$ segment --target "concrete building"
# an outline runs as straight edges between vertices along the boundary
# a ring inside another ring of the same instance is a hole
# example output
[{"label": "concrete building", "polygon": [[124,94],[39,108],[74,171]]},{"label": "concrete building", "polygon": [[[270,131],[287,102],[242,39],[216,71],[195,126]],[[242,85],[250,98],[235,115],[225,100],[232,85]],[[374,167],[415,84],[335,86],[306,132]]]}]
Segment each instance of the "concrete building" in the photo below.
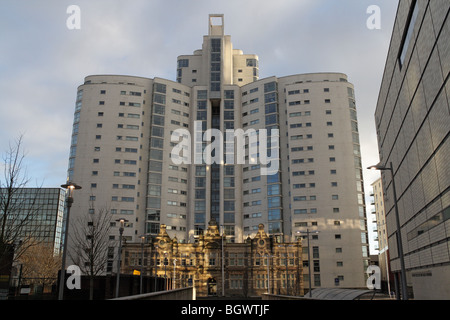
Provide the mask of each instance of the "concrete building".
[{"label": "concrete building", "polygon": [[[450,97],[449,77],[450,63],[450,36],[449,17],[450,3],[446,1],[418,1],[400,0],[375,115],[381,164],[389,167],[391,162],[395,181],[398,204],[401,236],[408,287],[412,289],[415,299],[450,299],[450,255],[449,251],[450,211],[450,169],[449,165],[450,149],[449,135],[450,129],[449,101]],[[389,171],[383,171],[382,178],[385,197],[385,205],[390,257],[392,270],[398,275],[401,270],[401,258],[398,251],[392,177]]]},{"label": "concrete building", "polygon": [[[176,237],[180,243],[196,243],[205,232],[211,220],[217,221],[230,242],[241,243],[258,233],[260,224],[267,226],[267,232],[280,243],[294,241],[309,229],[312,233],[310,242],[313,253],[314,287],[364,287],[369,255],[356,107],[354,88],[344,73],[314,73],[259,79],[258,57],[233,48],[230,37],[224,34],[223,15],[210,15],[209,35],[204,36],[202,50],[178,57],[176,81],[116,75],[88,76],[78,90],[68,174],[69,180],[84,186],[76,195],[72,211],[74,216],[87,213],[90,205],[107,208],[115,219],[124,218],[128,220],[123,236],[129,242],[138,242],[140,236],[156,237],[163,223],[170,237]],[[117,239],[118,228],[113,228],[112,240]],[[232,133],[228,140],[227,130]]]},{"label": "concrete building", "polygon": [[388,243],[386,217],[385,213],[383,188],[381,177],[371,184],[372,188],[372,193],[374,210],[371,213],[375,215],[373,223],[376,223],[376,238],[378,254],[377,261],[381,271],[381,280],[382,290],[383,290],[389,293],[393,291],[393,277],[389,263],[389,250]]}]

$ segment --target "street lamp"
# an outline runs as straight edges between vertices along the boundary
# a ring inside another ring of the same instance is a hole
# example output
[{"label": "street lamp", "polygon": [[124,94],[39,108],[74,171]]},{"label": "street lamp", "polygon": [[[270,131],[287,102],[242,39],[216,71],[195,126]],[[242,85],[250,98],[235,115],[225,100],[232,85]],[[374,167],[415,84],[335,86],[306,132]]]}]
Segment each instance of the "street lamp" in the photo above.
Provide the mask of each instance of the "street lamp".
[{"label": "street lamp", "polygon": [[310,250],[310,241],[309,237],[310,233],[319,233],[319,231],[314,231],[310,232],[309,227],[306,232],[302,231],[295,232],[299,234],[304,233],[302,234],[306,233],[308,242],[307,248],[308,246],[308,262],[309,280],[309,293],[310,299],[312,296],[312,287],[311,276],[312,278],[311,269]]},{"label": "street lamp", "polygon": [[225,279],[224,272],[224,243],[223,239],[225,235],[224,225],[221,225],[222,232],[221,239],[221,263],[222,281],[222,295],[224,298],[225,294],[225,290],[224,283]]},{"label": "street lamp", "polygon": [[145,236],[141,236],[141,268],[140,277],[140,294],[144,293],[143,292],[143,274],[144,256],[144,250]]},{"label": "street lamp", "polygon": [[175,289],[176,287],[176,265],[177,259],[173,259],[173,278],[172,289]]},{"label": "street lamp", "polygon": [[[368,167],[368,169],[375,170],[386,171],[386,170],[390,171],[392,179],[393,194],[394,198],[394,203],[396,222],[396,232],[398,251],[400,259],[401,269],[401,276],[402,296],[402,300],[408,300],[406,282],[406,275],[404,257],[403,250],[401,233],[399,216],[398,205],[396,190],[394,178],[394,172],[392,163],[391,161],[389,167],[384,166],[380,163],[376,165]],[[400,299],[397,291],[397,299],[400,300]]]},{"label": "street lamp", "polygon": [[120,275],[121,259],[122,244],[122,240],[125,222],[128,222],[128,220],[124,219],[118,219],[117,222],[120,222],[119,233],[120,233],[119,240],[119,250],[118,255],[117,270],[116,289],[116,298],[120,297],[119,296]]},{"label": "street lamp", "polygon": [[76,190],[81,189],[81,186],[79,186],[74,183],[69,182],[66,184],[60,186],[68,190],[68,194],[66,202],[67,202],[67,212],[65,230],[63,249],[62,264],[61,269],[59,289],[58,296],[58,300],[63,300],[64,289],[65,275],[65,264],[67,251],[68,233],[69,223],[70,209],[72,205],[73,201],[73,191]]},{"label": "street lamp", "polygon": [[168,263],[168,257],[167,259],[168,253],[166,252],[164,252],[164,285],[166,292],[168,289],[167,276],[166,271],[166,267]]},{"label": "street lamp", "polygon": [[227,236],[224,225],[220,225],[221,229],[221,263],[222,281],[222,296],[225,297],[225,273],[224,268],[225,264],[224,253],[224,239],[227,240]]},{"label": "street lamp", "polygon": [[267,260],[267,272],[268,284],[267,288],[268,286],[268,292],[266,293],[270,294],[270,258],[273,258],[273,256],[268,254],[266,254]]},{"label": "street lamp", "polygon": [[155,260],[155,269],[154,286],[154,292],[157,292],[157,281],[158,277],[157,273],[158,261],[158,257],[159,255],[158,250],[159,246],[157,245],[154,246]]}]

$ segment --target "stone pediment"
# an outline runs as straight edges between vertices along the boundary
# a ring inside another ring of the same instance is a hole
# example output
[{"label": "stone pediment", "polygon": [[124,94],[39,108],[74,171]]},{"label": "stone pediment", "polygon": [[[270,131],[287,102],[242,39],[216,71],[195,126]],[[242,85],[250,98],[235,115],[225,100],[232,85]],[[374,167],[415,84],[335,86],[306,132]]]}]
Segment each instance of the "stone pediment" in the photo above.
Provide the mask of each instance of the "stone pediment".
[{"label": "stone pediment", "polygon": [[216,221],[214,219],[209,222],[208,229],[207,229],[205,234],[204,241],[208,243],[211,242],[215,242],[220,241],[220,237],[221,239],[219,228]]},{"label": "stone pediment", "polygon": [[265,240],[269,239],[269,237],[265,232],[264,228],[264,224],[259,224],[258,227],[258,231],[256,235],[255,234],[255,239],[260,240]]},{"label": "stone pediment", "polygon": [[160,227],[160,231],[157,237],[155,239],[154,237],[154,242],[158,247],[159,248],[163,250],[166,249],[166,250],[170,247],[171,247],[173,242],[166,230],[166,226],[165,224],[161,224]]}]

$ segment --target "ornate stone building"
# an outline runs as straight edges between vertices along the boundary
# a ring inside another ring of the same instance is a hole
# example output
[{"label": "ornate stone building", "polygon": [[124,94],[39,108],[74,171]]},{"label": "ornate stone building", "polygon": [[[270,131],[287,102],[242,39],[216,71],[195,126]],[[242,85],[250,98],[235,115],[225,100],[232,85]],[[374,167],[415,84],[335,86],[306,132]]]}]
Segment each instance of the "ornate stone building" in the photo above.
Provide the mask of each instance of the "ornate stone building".
[{"label": "ornate stone building", "polygon": [[302,247],[301,240],[294,243],[277,243],[274,237],[269,237],[264,230],[264,225],[260,223],[258,232],[254,238],[248,237],[244,243],[235,243],[227,242],[226,238],[221,236],[218,225],[215,221],[211,221],[205,233],[201,235],[196,243],[179,243],[176,237],[170,239],[165,225],[161,225],[159,235],[144,244],[134,243],[125,243],[121,270],[122,274],[131,274],[136,270],[141,271],[141,261],[143,260],[143,275],[164,277],[170,279],[171,287],[176,288],[195,285],[198,296],[257,296],[267,292],[292,295],[303,295]]}]

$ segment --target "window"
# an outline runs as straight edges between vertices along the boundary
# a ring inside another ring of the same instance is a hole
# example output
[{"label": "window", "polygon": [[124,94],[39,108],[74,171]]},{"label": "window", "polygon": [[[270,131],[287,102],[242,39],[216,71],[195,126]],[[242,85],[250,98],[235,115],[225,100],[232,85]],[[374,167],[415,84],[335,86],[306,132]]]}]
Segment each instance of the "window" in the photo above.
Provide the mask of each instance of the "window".
[{"label": "window", "polygon": [[234,111],[224,111],[224,119],[227,120],[234,120]]},{"label": "window", "polygon": [[277,99],[277,94],[274,92],[266,94],[265,95],[265,103],[272,103],[276,101]]},{"label": "window", "polygon": [[256,59],[247,59],[246,62],[246,66],[249,67],[258,67],[258,64]]},{"label": "window", "polygon": [[276,114],[271,114],[273,115],[269,115],[265,117],[266,126],[267,125],[269,125],[278,123],[278,115]]},{"label": "window", "polygon": [[270,195],[279,195],[280,193],[280,185],[278,184],[274,184],[272,185],[268,185],[267,188],[267,194]]},{"label": "window", "polygon": [[234,90],[224,90],[225,99],[234,99]]},{"label": "window", "polygon": [[281,198],[279,197],[270,197],[272,198],[268,198],[268,207],[270,208],[277,207],[281,206]]},{"label": "window", "polygon": [[407,31],[402,42],[399,59],[400,65],[400,67],[402,67],[404,63],[406,58],[406,54],[408,50],[411,39],[412,39],[414,27],[418,16],[418,2],[419,1],[415,0],[413,2],[413,11],[411,12],[410,13],[407,24],[407,28],[404,29],[407,30]]},{"label": "window", "polygon": [[164,115],[165,113],[165,107],[160,105],[155,104],[154,106],[153,113],[160,114],[160,115]]},{"label": "window", "polygon": [[278,108],[277,109],[277,104],[275,103],[270,103],[272,104],[267,104],[265,107],[265,112],[266,114],[273,113],[277,112]]},{"label": "window", "polygon": [[187,59],[182,59],[178,60],[178,68],[189,67],[189,60]]}]

